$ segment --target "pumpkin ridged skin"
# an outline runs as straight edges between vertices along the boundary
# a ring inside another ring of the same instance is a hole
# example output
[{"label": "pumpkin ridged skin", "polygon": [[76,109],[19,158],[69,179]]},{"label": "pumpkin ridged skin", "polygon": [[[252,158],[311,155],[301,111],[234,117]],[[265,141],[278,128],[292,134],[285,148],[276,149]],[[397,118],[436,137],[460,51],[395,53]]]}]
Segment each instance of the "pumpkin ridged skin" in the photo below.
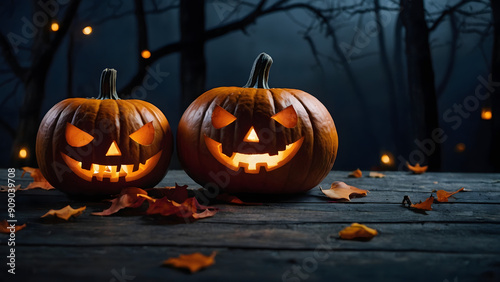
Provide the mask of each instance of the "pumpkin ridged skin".
[{"label": "pumpkin ridged skin", "polygon": [[[160,110],[152,104],[139,100],[134,100],[82,98],[70,98],[60,102],[50,109],[41,122],[37,136],[36,145],[36,152],[38,164],[42,173],[51,185],[69,194],[82,195],[108,195],[120,193],[123,188],[130,187],[139,187],[143,188],[152,187],[162,180],[167,171],[173,149],[173,137],[168,121]],[[61,152],[83,163],[82,166],[89,168],[91,163],[95,164],[110,165],[133,164],[138,166],[139,162],[144,163],[147,159],[162,150],[159,161],[151,172],[136,180],[126,182],[122,179],[117,182],[110,182],[106,179],[97,182],[94,178],[91,182],[82,179],[70,170],[62,157]],[[80,148],[69,146],[65,135],[67,122],[95,137],[90,143]],[[128,136],[150,121],[153,121],[155,135],[152,144],[145,146],[138,144]],[[121,156],[106,156],[107,151],[114,140],[121,151]]]},{"label": "pumpkin ridged skin", "polygon": [[[219,87],[206,92],[196,99],[183,114],[178,127],[177,138],[177,150],[180,161],[187,174],[198,183],[206,187],[232,193],[248,193],[287,194],[307,191],[319,184],[327,175],[333,166],[337,154],[338,139],[334,122],[325,106],[311,95],[301,90],[272,88]],[[268,172],[263,168],[256,174],[245,173],[241,167],[238,171],[233,171],[213,157],[205,143],[205,135],[221,143],[223,152],[230,157],[232,152],[242,152],[242,139],[252,125],[261,140],[257,152],[273,155],[282,150],[288,145],[304,137],[302,145],[296,155],[286,164]],[[232,124],[220,129],[215,129],[212,124],[211,115],[216,104],[238,118]],[[292,128],[286,128],[269,118],[292,104],[298,117],[297,125]],[[258,84],[268,86],[266,79]]]}]

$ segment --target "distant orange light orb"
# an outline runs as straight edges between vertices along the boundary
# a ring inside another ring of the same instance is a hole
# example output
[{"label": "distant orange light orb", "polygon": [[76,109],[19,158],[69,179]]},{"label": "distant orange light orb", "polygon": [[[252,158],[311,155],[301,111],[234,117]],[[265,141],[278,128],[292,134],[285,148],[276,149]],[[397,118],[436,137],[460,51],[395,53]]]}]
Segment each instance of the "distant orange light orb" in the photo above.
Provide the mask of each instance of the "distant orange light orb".
[{"label": "distant orange light orb", "polygon": [[147,59],[151,57],[151,52],[148,50],[144,50],[141,52],[141,56],[145,59]]},{"label": "distant orange light orb", "polygon": [[51,30],[54,31],[54,32],[59,30],[59,24],[56,22],[55,22],[51,24]]},{"label": "distant orange light orb", "polygon": [[21,148],[19,152],[19,156],[21,159],[25,159],[27,157],[28,153],[27,149],[23,148]]},{"label": "distant orange light orb", "polygon": [[387,154],[383,154],[381,157],[381,161],[382,163],[387,165],[391,163],[391,159],[389,155]]},{"label": "distant orange light orb", "polygon": [[491,108],[483,108],[481,112],[481,118],[484,120],[491,120],[492,118],[492,113]]},{"label": "distant orange light orb", "polygon": [[456,152],[461,153],[465,151],[466,147],[467,146],[463,143],[458,143],[457,145],[456,143],[455,150]]},{"label": "distant orange light orb", "polygon": [[93,31],[91,26],[85,26],[87,27],[83,28],[82,33],[86,35],[90,35],[92,32]]}]

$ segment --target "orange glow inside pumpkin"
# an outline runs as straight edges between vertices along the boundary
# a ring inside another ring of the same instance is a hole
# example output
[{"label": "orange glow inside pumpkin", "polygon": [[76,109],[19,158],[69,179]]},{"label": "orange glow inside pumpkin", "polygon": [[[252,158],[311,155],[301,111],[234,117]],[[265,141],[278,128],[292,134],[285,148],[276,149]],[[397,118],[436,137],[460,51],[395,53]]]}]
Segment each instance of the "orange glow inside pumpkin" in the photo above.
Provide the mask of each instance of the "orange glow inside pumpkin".
[{"label": "orange glow inside pumpkin", "polygon": [[248,142],[258,143],[260,141],[255,130],[253,126],[252,126],[244,138],[243,141]]},{"label": "orange glow inside pumpkin", "polygon": [[288,107],[276,114],[271,117],[271,118],[275,120],[287,128],[292,128],[296,126],[297,122],[297,115],[293,107],[294,106],[288,106]]},{"label": "orange glow inside pumpkin", "polygon": [[160,151],[150,158],[143,164],[141,163],[137,166],[133,164],[111,165],[104,165],[93,163],[89,170],[82,168],[82,163],[72,158],[61,152],[63,159],[71,170],[82,179],[90,182],[94,176],[99,181],[103,181],[105,178],[110,180],[110,182],[118,182],[121,177],[124,177],[125,181],[130,182],[141,178],[153,170],[161,157],[162,151]]},{"label": "orange glow inside pumpkin", "polygon": [[93,136],[73,125],[71,123],[67,123],[66,126],[65,136],[67,141],[70,146],[75,147],[81,147],[86,145],[90,143],[94,138]]},{"label": "orange glow inside pumpkin", "polygon": [[213,111],[212,116],[212,124],[214,128],[219,129],[224,127],[230,124],[236,120],[237,118],[233,115],[228,112],[220,106],[216,105]]},{"label": "orange glow inside pumpkin", "polygon": [[121,151],[120,151],[116,142],[117,141],[113,141],[108,150],[106,154],[106,156],[121,156]]},{"label": "orange glow inside pumpkin", "polygon": [[[305,137],[302,137],[293,143],[286,145],[285,150],[279,151],[275,156],[268,153],[254,154],[248,154],[235,152],[229,157],[222,152],[222,144],[205,135],[205,142],[208,149],[213,156],[221,163],[232,170],[237,171],[243,167],[246,173],[255,174],[259,173],[262,166],[267,171],[271,171],[284,165],[293,158],[300,148]],[[212,125],[217,129],[222,128],[234,122],[237,118],[218,105],[216,105],[212,113]],[[292,128],[296,126],[298,121],[297,115],[292,105],[270,117],[287,128]],[[244,142],[255,143],[259,143],[260,141],[253,125],[243,139]]]},{"label": "orange glow inside pumpkin", "polygon": [[205,142],[212,155],[221,163],[232,170],[237,171],[240,167],[244,168],[246,173],[255,174],[259,173],[260,167],[264,167],[267,171],[271,171],[284,165],[295,156],[303,143],[304,137],[302,137],[297,141],[286,146],[285,150],[279,152],[275,155],[270,155],[269,153],[257,154],[247,154],[234,152],[230,158],[222,152],[222,144],[214,140],[207,136],[205,136]]},{"label": "orange glow inside pumpkin", "polygon": [[[81,178],[90,182],[94,178],[100,181],[107,179],[111,182],[117,182],[123,177],[127,182],[136,180],[151,172],[159,161],[162,152],[161,150],[144,163],[132,164],[111,165],[92,163],[89,169],[82,168],[82,162],[76,160],[61,152],[62,157],[65,162],[72,171]],[[94,138],[93,136],[68,122],[66,125],[65,137],[69,145],[73,147],[81,147],[90,143]],[[136,131],[129,135],[130,138],[141,145],[147,146],[153,144],[155,131],[152,120],[140,128]],[[104,156],[121,156],[122,154],[116,141],[113,141]]]},{"label": "orange glow inside pumpkin", "polygon": [[154,129],[153,122],[151,121],[143,126],[139,129],[133,133],[129,135],[130,138],[136,142],[140,144],[145,146],[150,145],[153,143],[155,130]]}]

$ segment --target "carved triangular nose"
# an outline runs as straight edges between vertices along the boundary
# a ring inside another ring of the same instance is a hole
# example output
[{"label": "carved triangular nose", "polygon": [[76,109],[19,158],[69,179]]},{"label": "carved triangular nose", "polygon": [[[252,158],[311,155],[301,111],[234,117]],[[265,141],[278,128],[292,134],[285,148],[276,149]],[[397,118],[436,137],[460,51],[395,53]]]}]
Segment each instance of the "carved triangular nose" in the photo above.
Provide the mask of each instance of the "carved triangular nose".
[{"label": "carved triangular nose", "polygon": [[248,142],[252,142],[256,143],[259,142],[259,139],[255,130],[253,126],[252,126],[244,138],[243,141]]},{"label": "carved triangular nose", "polygon": [[106,154],[106,156],[121,156],[121,153],[117,144],[116,145],[116,141],[113,141],[113,142],[110,146]]}]

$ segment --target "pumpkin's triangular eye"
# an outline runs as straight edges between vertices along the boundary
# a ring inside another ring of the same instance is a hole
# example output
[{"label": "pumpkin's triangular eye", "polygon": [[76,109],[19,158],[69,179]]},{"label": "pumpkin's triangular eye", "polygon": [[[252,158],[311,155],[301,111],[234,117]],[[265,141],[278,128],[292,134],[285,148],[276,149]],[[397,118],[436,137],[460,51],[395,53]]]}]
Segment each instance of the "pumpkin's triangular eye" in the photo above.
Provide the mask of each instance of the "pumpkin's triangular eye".
[{"label": "pumpkin's triangular eye", "polygon": [[66,127],[65,136],[68,144],[73,147],[81,147],[86,145],[90,143],[94,138],[93,136],[75,126],[70,123],[67,123]]},{"label": "pumpkin's triangular eye", "polygon": [[212,124],[214,128],[219,129],[224,127],[230,124],[236,120],[237,118],[233,115],[221,107],[217,105],[216,105],[213,111],[212,116]]},{"label": "pumpkin's triangular eye", "polygon": [[289,106],[278,113],[277,113],[271,117],[273,119],[287,128],[292,128],[296,126],[297,122],[297,115],[292,105]]},{"label": "pumpkin's triangular eye", "polygon": [[136,131],[129,135],[130,138],[136,142],[142,145],[149,145],[153,143],[154,137],[155,132],[153,124],[153,120],[140,128]]}]

